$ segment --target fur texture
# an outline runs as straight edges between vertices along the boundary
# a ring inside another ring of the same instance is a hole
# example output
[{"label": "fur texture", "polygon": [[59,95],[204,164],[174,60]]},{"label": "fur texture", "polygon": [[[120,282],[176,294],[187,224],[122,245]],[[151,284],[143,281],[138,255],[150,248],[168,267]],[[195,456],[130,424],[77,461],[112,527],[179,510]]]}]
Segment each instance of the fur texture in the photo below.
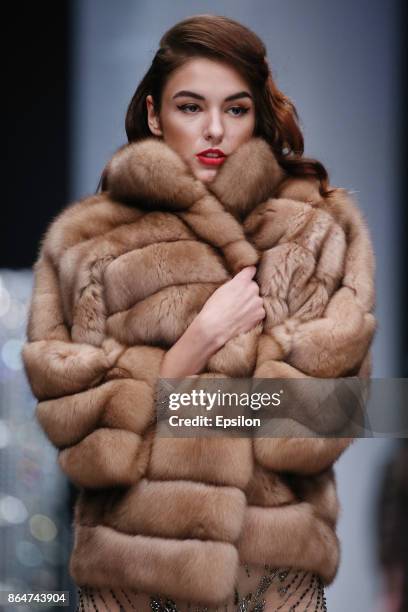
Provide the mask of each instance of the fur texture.
[{"label": "fur texture", "polygon": [[154,390],[164,353],[180,337],[214,290],[245,266],[257,264],[257,278],[267,315],[262,324],[226,343],[207,363],[206,376],[288,378],[370,376],[369,348],[375,331],[374,304],[374,257],[367,228],[356,204],[345,190],[337,189],[327,198],[320,197],[316,180],[286,177],[267,142],[253,137],[226,160],[213,183],[206,185],[195,179],[179,156],[163,142],[152,138],[120,148],[108,165],[108,191],[67,206],[47,229],[35,267],[35,280],[23,357],[27,374],[38,403],[36,415],[47,436],[59,450],[60,467],[81,490],[75,512],[75,539],[70,565],[71,575],[79,585],[127,587],[218,605],[232,594],[239,561],[294,566],[317,572],[328,585],[336,575],[341,554],[335,528],[339,510],[333,464],[350,443],[350,438],[230,438],[170,439],[155,435]]}]

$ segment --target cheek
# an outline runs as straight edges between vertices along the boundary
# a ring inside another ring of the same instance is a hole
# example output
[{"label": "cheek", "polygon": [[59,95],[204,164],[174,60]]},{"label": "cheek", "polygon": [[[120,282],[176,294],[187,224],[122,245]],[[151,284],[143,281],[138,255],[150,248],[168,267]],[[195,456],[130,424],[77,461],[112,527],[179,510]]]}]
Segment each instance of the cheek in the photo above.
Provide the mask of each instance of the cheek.
[{"label": "cheek", "polygon": [[172,111],[167,113],[164,125],[169,129],[170,129],[174,132],[176,131],[182,134],[187,134],[192,131],[196,130],[199,124],[198,117],[193,115],[190,116],[179,111]]},{"label": "cheek", "polygon": [[252,136],[253,133],[255,128],[255,116],[252,112],[251,115],[248,117],[246,122],[245,123],[245,130],[246,134],[250,134]]},{"label": "cheek", "polygon": [[253,132],[255,127],[255,115],[253,111],[251,111],[239,119],[237,118],[229,122],[231,129],[238,135],[246,135]]},{"label": "cheek", "polygon": [[187,152],[189,148],[193,148],[195,144],[197,136],[199,132],[199,126],[197,121],[186,121],[182,118],[174,114],[163,126],[164,136],[165,140],[172,146],[177,147],[181,153],[181,151]]},{"label": "cheek", "polygon": [[248,140],[253,136],[255,124],[254,120],[248,120],[235,127],[234,128],[234,137],[236,146],[242,144]]}]

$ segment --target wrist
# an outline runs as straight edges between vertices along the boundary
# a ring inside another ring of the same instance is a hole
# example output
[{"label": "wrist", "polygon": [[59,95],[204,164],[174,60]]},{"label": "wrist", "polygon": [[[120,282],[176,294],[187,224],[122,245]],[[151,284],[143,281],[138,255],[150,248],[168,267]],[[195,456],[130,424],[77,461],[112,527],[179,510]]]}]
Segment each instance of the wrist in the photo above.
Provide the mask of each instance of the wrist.
[{"label": "wrist", "polygon": [[209,357],[220,349],[225,344],[226,340],[223,333],[219,330],[215,329],[214,325],[207,321],[203,315],[200,312],[189,327],[189,329],[197,340],[197,344],[202,347],[203,352]]},{"label": "wrist", "polygon": [[187,329],[181,337],[166,353],[162,361],[159,373],[159,376],[163,378],[177,378],[196,374],[202,371],[209,359],[225,342],[219,333],[211,332],[212,326],[203,318],[198,315],[190,324]]}]

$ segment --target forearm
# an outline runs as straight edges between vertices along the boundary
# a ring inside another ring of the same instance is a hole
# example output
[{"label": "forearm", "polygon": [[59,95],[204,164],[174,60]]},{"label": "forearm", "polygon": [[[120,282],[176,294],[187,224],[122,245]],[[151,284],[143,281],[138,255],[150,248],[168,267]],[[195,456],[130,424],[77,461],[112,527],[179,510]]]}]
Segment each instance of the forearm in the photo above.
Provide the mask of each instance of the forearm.
[{"label": "forearm", "polygon": [[160,378],[178,378],[199,373],[203,370],[208,360],[222,345],[222,339],[209,336],[200,318],[196,317],[184,333],[179,339],[167,352],[161,364],[160,373]]}]

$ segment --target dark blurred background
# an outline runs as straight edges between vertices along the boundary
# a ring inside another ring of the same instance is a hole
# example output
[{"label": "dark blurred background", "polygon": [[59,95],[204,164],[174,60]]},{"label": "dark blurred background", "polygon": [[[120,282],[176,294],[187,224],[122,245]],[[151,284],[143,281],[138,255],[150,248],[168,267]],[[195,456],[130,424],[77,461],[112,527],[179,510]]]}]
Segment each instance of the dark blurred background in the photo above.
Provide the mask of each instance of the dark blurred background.
[{"label": "dark blurred background", "polygon": [[[372,235],[377,261],[377,313],[379,327],[374,346],[374,375],[378,377],[408,377],[408,279],[405,268],[408,257],[406,190],[407,94],[406,38],[402,35],[407,21],[406,1],[364,0],[338,2],[323,0],[281,2],[273,1],[157,1],[61,0],[57,3],[30,3],[10,5],[7,23],[7,88],[5,194],[3,199],[0,250],[0,590],[3,586],[72,589],[66,566],[71,542],[71,510],[75,494],[55,464],[56,452],[50,447],[33,419],[35,404],[22,373],[20,356],[32,281],[31,268],[47,225],[66,204],[95,190],[102,168],[116,148],[125,142],[124,117],[130,97],[150,63],[164,31],[183,17],[204,12],[223,14],[242,22],[257,32],[267,45],[269,62],[279,87],[292,98],[299,112],[306,143],[306,154],[321,160],[328,169],[332,184],[350,189],[359,201]],[[382,468],[397,450],[395,439],[358,440],[342,459],[337,469],[342,512],[338,531],[342,543],[342,564],[336,583],[327,590],[329,612],[365,612],[386,604],[380,599],[384,581],[377,561],[375,507],[380,492]]]},{"label": "dark blurred background", "polygon": [[37,253],[39,240],[51,218],[66,204],[69,196],[70,172],[69,168],[71,127],[69,111],[71,84],[73,78],[70,60],[71,14],[73,4],[64,0],[57,3],[28,3],[9,6],[13,16],[10,35],[7,100],[9,106],[5,124],[7,148],[5,173],[6,199],[3,203],[3,214],[7,214],[7,225],[2,223],[2,239],[0,243],[0,268],[27,268],[31,266]]}]

